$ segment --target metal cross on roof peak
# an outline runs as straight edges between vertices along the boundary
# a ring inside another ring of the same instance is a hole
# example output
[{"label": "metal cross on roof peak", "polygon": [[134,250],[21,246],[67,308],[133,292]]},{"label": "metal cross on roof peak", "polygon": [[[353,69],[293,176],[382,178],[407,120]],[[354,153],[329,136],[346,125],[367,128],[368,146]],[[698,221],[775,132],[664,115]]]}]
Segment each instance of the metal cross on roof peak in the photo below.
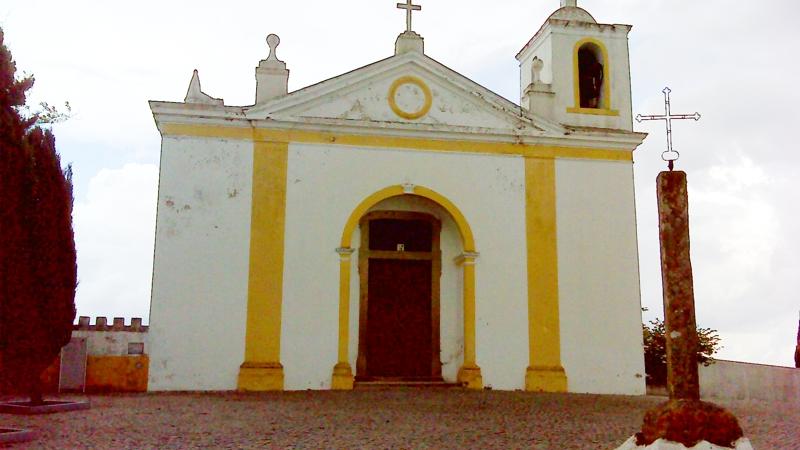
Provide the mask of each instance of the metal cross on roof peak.
[{"label": "metal cross on roof peak", "polygon": [[406,31],[408,32],[412,31],[412,11],[421,11],[421,5],[412,5],[412,0],[406,0],[406,3],[397,3],[397,8],[406,10]]},{"label": "metal cross on roof peak", "polygon": [[668,167],[671,172],[674,167],[674,163],[680,156],[679,152],[673,150],[672,143],[672,120],[681,119],[691,119],[698,121],[701,117],[699,113],[689,114],[671,114],[670,95],[671,90],[666,86],[663,91],[665,98],[665,115],[636,115],[637,122],[652,120],[664,120],[666,124],[667,140],[667,150],[662,153],[662,159],[668,162]]}]

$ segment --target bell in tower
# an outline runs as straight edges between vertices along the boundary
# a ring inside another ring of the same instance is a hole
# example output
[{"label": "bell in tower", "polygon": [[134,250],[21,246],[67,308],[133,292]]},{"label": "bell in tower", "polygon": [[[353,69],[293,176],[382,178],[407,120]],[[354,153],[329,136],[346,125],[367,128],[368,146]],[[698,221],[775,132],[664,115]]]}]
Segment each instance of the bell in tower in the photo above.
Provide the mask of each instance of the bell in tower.
[{"label": "bell in tower", "polygon": [[516,56],[521,69],[521,105],[532,114],[570,126],[613,129],[632,131],[632,123],[628,42],[629,25],[598,23],[590,13],[577,6],[577,0],[560,0],[561,7],[550,15],[540,28]]}]

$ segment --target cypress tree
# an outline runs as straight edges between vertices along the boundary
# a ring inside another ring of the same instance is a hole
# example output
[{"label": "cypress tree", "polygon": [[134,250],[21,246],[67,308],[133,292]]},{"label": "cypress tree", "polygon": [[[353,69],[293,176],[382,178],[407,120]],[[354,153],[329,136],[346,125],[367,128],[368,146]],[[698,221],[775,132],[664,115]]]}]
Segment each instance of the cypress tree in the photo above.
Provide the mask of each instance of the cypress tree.
[{"label": "cypress tree", "polygon": [[17,80],[15,63],[4,43],[3,32],[0,28],[0,381],[13,389],[29,392],[32,404],[42,404],[40,374],[55,358],[70,338],[75,314],[74,298],[77,281],[76,256],[72,226],[72,197],[71,168],[62,170],[52,131],[40,127],[37,115],[27,117],[19,112],[25,105],[27,91],[34,84],[32,76]]}]

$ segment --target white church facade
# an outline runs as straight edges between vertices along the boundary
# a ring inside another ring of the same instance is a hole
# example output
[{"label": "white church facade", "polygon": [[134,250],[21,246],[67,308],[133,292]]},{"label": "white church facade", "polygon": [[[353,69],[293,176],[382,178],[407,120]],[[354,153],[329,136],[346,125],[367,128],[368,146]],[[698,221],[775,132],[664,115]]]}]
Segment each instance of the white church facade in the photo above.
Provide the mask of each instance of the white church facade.
[{"label": "white church facade", "polygon": [[253,106],[230,106],[202,92],[196,71],[183,103],[152,101],[150,105],[162,139],[150,329],[149,390],[249,390],[352,389],[360,383],[393,382],[459,383],[469,388],[632,394],[645,393],[632,154],[645,135],[633,132],[627,35],[631,26],[598,24],[588,12],[565,0],[518,54],[522,96],[518,106],[425,55],[423,38],[411,30],[409,1],[408,29],[397,38],[393,56],[291,93],[287,89],[289,70],[277,56],[278,36],[268,36],[269,56],[256,67],[256,100]]}]

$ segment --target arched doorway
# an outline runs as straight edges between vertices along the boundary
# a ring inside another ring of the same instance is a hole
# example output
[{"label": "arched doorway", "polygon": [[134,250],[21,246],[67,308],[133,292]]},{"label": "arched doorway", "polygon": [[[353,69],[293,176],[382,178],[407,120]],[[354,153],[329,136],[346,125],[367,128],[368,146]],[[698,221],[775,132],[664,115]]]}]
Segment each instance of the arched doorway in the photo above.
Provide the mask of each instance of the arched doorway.
[{"label": "arched doorway", "polygon": [[[462,213],[450,200],[438,193],[425,187],[408,184],[387,187],[374,193],[363,200],[352,212],[344,227],[340,247],[336,249],[340,257],[339,284],[339,320],[338,361],[334,367],[332,377],[332,388],[348,390],[353,388],[354,377],[352,368],[348,360],[350,300],[350,277],[354,250],[351,246],[353,232],[370,209],[381,201],[394,197],[409,195],[419,196],[432,201],[445,210],[455,223],[459,234],[462,252],[453,260],[462,269],[463,341],[463,362],[458,370],[457,381],[467,387],[473,389],[482,389],[483,385],[480,367],[476,364],[475,345],[475,264],[478,254],[475,250],[475,243],[471,228]],[[432,374],[436,365],[432,363]]]}]

